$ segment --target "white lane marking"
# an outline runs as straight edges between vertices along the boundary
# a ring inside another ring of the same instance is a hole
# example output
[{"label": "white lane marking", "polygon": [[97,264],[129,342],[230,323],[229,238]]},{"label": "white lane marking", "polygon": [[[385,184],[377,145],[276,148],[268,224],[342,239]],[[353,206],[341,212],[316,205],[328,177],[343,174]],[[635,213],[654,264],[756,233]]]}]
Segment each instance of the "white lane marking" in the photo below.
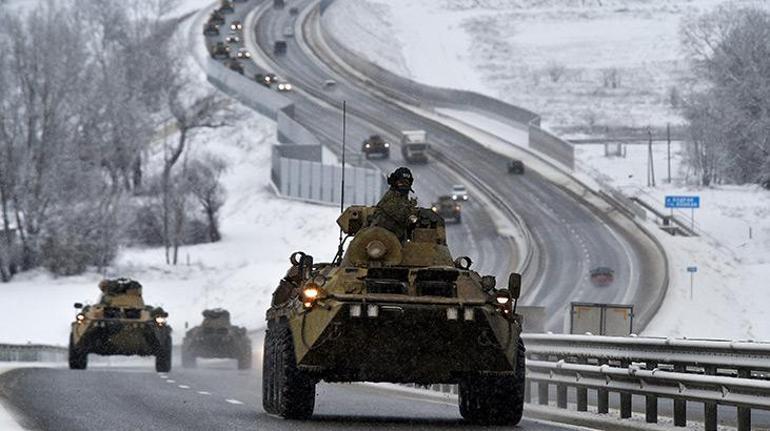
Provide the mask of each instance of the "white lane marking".
[{"label": "white lane marking", "polygon": [[203,395],[211,395],[211,393],[206,391],[197,391],[198,394]]},{"label": "white lane marking", "polygon": [[190,389],[190,386],[186,385],[178,385],[179,388],[184,389]]},{"label": "white lane marking", "polygon": [[161,374],[158,376],[162,379],[166,379],[169,377],[166,375]]},{"label": "white lane marking", "polygon": [[238,400],[232,399],[226,399],[225,401],[228,403],[236,405],[243,405],[244,403]]},{"label": "white lane marking", "polygon": [[171,384],[175,383],[175,380],[169,379],[167,380],[166,381],[166,382]]}]

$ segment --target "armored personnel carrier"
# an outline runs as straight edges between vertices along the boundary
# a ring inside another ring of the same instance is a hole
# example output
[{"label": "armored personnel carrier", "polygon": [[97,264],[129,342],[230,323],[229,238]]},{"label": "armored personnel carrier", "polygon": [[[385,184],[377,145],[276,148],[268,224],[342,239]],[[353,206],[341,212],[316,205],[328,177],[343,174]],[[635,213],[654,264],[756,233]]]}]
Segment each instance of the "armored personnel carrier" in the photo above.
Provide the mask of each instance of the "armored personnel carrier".
[{"label": "armored personnel carrier", "polygon": [[459,384],[459,412],[470,422],[488,424],[516,424],[521,418],[524,394],[524,347],[521,337],[521,317],[516,312],[521,276],[510,274],[507,288],[497,289],[494,276],[482,276],[471,268],[472,261],[466,257],[453,259],[447,246],[444,220],[429,208],[417,208],[410,217],[406,240],[402,243],[391,231],[370,224],[376,207],[351,206],[336,220],[350,242],[346,250],[341,246],[332,263],[315,263],[311,256],[296,251],[291,258],[293,266],[278,288],[288,292],[268,310],[263,363],[263,406],[266,411],[286,418],[303,419],[311,417],[314,409],[317,381],[344,382],[360,381],[429,384]]},{"label": "armored personnel carrier", "polygon": [[375,134],[364,140],[361,147],[361,151],[366,157],[368,159],[373,155],[378,155],[384,158],[390,158],[390,144],[384,139],[379,135]]},{"label": "armored personnel carrier", "polygon": [[438,196],[438,200],[432,204],[432,210],[435,212],[445,220],[445,222],[451,220],[455,223],[461,223],[462,218],[461,214],[462,208],[459,203],[452,199],[452,196],[446,195]]},{"label": "armored personnel carrier", "polygon": [[69,344],[69,368],[74,369],[85,369],[87,365],[87,354],[92,353],[103,355],[126,355],[155,356],[156,362],[155,367],[158,372],[167,372],[171,370],[172,348],[171,328],[167,323],[168,314],[161,307],[153,307],[145,304],[142,297],[142,285],[136,281],[124,278],[119,278],[114,280],[104,280],[99,284],[102,294],[98,303],[93,305],[74,304],[75,308],[80,310],[71,326],[71,332]]},{"label": "armored personnel carrier", "polygon": [[252,351],[251,342],[247,334],[246,328],[232,325],[230,319],[230,312],[221,308],[216,308],[202,311],[203,319],[201,325],[188,330],[183,341],[182,352],[182,365],[186,368],[196,367],[196,357],[211,358],[235,358],[238,362],[238,369],[250,369],[252,362]]}]

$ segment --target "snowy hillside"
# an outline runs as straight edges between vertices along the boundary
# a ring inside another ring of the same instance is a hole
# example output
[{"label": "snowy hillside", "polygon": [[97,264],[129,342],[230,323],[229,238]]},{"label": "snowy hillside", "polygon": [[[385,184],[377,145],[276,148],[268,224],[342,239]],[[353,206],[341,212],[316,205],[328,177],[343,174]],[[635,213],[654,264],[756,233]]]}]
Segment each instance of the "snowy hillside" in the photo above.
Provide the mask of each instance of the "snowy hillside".
[{"label": "snowy hillside", "polygon": [[[675,109],[686,90],[686,63],[683,59],[679,41],[680,20],[689,15],[713,8],[721,0],[567,0],[489,0],[485,1],[445,0],[414,2],[407,0],[337,0],[326,15],[327,27],[341,40],[371,60],[391,70],[427,84],[473,90],[516,104],[541,114],[546,127],[561,133],[577,133],[600,130],[605,127],[647,127],[682,122]],[[752,0],[741,0],[739,4],[768,4]],[[364,49],[376,45],[379,49]]]}]

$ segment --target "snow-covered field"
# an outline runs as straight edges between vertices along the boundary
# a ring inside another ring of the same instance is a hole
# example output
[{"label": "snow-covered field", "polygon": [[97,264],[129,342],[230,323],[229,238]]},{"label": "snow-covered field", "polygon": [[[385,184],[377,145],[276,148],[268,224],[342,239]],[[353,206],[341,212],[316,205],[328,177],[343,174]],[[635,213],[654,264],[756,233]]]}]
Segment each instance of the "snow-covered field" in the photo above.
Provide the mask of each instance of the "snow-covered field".
[{"label": "snow-covered field", "polygon": [[[580,171],[607,183],[615,185],[627,195],[640,197],[663,211],[665,195],[698,195],[701,200],[701,208],[694,211],[694,225],[702,235],[697,238],[672,237],[659,230],[657,236],[665,245],[670,257],[672,284],[660,313],[647,328],[647,334],[676,336],[738,338],[770,340],[770,315],[765,310],[764,301],[770,293],[766,280],[770,277],[770,193],[756,186],[717,186],[706,188],[688,186],[688,171],[682,166],[680,145],[674,143],[672,147],[672,183],[667,183],[667,151],[665,145],[654,145],[653,157],[657,187],[647,187],[647,145],[626,145],[625,157],[605,156],[605,145],[579,145],[576,152]],[[693,298],[690,300],[690,279],[687,266],[698,266],[693,281]],[[689,221],[693,213],[689,210],[677,210],[676,216]]]},{"label": "snow-covered field", "polygon": [[[327,27],[341,40],[371,60],[393,71],[431,85],[474,90],[532,110],[542,115],[544,126],[560,133],[598,132],[605,127],[647,127],[682,122],[675,108],[686,88],[687,65],[680,46],[679,28],[682,17],[714,8],[721,0],[441,0],[415,2],[408,0],[337,0],[327,13]],[[733,3],[768,5],[757,0],[739,0]]]},{"label": "snow-covered field", "polygon": [[[193,137],[191,145],[193,153],[212,152],[226,160],[229,168],[223,179],[228,196],[221,213],[223,239],[219,243],[182,247],[180,251],[180,265],[166,266],[163,248],[124,248],[113,266],[104,275],[133,277],[143,283],[145,300],[148,304],[161,305],[170,313],[170,323],[175,329],[176,342],[181,342],[185,322],[195,326],[202,318],[200,314],[204,308],[221,306],[230,310],[234,324],[255,328],[262,325],[272,291],[289,266],[288,256],[294,251],[303,250],[314,255],[318,261],[330,260],[336,251],[338,230],[335,225],[338,209],[278,199],[269,187],[271,146],[276,142],[275,123],[243,107],[236,108],[242,118],[230,127],[200,132]],[[42,270],[19,275],[10,283],[0,285],[3,308],[0,318],[0,343],[46,343],[66,345],[70,324],[76,313],[71,304],[88,300],[95,301],[100,293],[96,285],[103,275],[91,272],[81,276],[54,278]],[[203,86],[210,86],[192,60],[189,67]],[[187,29],[179,29],[186,35]]]}]

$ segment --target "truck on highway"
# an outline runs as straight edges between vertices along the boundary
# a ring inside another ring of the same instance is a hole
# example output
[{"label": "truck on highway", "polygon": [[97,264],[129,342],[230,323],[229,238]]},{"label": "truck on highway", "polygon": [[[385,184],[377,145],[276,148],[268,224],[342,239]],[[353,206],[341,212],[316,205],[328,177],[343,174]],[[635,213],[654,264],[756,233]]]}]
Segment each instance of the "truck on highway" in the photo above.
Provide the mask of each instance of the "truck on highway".
[{"label": "truck on highway", "polygon": [[429,145],[427,141],[427,133],[423,130],[408,130],[402,131],[401,148],[402,156],[407,163],[427,163],[428,159],[427,152],[429,148]]},{"label": "truck on highway", "polygon": [[195,368],[197,357],[210,358],[235,358],[238,362],[238,369],[248,369],[252,366],[252,351],[251,342],[247,334],[246,328],[232,325],[229,312],[223,308],[206,309],[202,312],[203,320],[201,324],[187,331],[183,340],[182,349],[182,365],[186,368]]}]

